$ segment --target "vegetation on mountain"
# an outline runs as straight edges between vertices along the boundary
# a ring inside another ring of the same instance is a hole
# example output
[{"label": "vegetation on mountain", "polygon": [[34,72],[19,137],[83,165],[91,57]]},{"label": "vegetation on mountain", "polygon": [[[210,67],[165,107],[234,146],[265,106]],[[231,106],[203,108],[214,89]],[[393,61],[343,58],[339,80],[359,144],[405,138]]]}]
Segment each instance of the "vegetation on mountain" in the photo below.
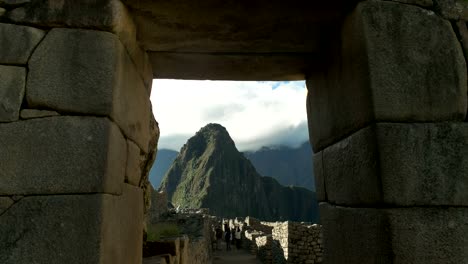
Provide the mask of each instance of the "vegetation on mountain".
[{"label": "vegetation on mountain", "polygon": [[260,176],[250,161],[241,153],[237,149],[234,142],[225,128],[218,124],[208,124],[187,141],[162,181],[160,189],[166,191],[169,199],[176,207],[187,208],[209,208],[211,214],[223,217],[245,216],[249,215],[265,220],[317,221],[317,203],[315,193],[304,188],[296,187],[283,187],[273,178]]}]

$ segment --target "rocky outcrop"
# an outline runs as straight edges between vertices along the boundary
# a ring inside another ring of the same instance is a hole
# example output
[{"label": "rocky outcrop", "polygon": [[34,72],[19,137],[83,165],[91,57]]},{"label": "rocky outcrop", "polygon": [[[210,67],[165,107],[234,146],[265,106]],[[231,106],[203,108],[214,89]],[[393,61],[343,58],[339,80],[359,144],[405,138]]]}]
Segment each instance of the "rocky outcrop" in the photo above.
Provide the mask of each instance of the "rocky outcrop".
[{"label": "rocky outcrop", "polygon": [[209,124],[203,128],[185,144],[163,180],[160,189],[166,191],[169,199],[176,207],[189,208],[210,208],[211,214],[223,217],[233,217],[241,215],[250,215],[267,220],[294,220],[313,221],[317,219],[317,205],[314,193],[303,188],[282,187],[274,178],[260,176],[256,171],[251,162],[238,151],[225,128],[217,124]]}]

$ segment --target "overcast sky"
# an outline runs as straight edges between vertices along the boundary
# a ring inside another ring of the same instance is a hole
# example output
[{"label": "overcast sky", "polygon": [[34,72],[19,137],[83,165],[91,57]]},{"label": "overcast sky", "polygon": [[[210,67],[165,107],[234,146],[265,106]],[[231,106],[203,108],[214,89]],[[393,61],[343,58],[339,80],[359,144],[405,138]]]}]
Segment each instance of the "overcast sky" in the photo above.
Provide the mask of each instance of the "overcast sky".
[{"label": "overcast sky", "polygon": [[308,139],[306,108],[306,90],[304,82],[244,82],[222,81],[192,81],[155,79],[153,83],[151,99],[155,117],[159,124],[161,134],[158,147],[179,151],[183,144],[202,127],[209,123],[219,123],[227,129],[240,151],[255,150],[263,146],[267,146],[284,144],[295,147]]}]

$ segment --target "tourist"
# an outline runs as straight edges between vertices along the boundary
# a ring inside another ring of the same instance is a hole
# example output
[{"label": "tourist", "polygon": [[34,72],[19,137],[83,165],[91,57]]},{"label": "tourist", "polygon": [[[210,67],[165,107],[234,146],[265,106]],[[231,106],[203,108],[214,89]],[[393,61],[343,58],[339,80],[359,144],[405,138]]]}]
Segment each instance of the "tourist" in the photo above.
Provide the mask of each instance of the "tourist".
[{"label": "tourist", "polygon": [[221,228],[218,224],[218,227],[216,229],[216,242],[217,242],[216,246],[216,250],[220,250],[221,241],[223,236],[223,233]]},{"label": "tourist", "polygon": [[239,226],[238,225],[235,231],[235,236],[236,248],[239,249],[241,248],[241,230]]},{"label": "tourist", "polygon": [[236,244],[235,233],[235,226],[232,226],[231,233],[231,241],[232,245],[235,245]]},{"label": "tourist", "polygon": [[228,225],[229,224],[225,224],[224,228],[225,230],[225,238],[226,246],[226,250],[229,251],[231,250],[231,231]]},{"label": "tourist", "polygon": [[211,241],[212,249],[215,250],[217,249],[217,245],[216,230],[213,224],[212,226],[211,237]]}]

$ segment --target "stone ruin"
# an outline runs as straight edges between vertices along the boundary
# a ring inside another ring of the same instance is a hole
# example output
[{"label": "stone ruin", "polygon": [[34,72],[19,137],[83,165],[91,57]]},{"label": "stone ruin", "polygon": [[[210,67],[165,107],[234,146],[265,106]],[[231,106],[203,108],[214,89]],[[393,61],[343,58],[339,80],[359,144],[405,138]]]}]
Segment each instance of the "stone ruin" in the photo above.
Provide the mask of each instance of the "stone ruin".
[{"label": "stone ruin", "polygon": [[[211,228],[216,218],[208,215],[208,211],[198,209],[178,211],[166,208],[157,213],[154,211],[150,211],[151,217],[147,218],[148,226],[154,225],[160,223],[176,225],[180,230],[180,235],[169,237],[162,237],[156,241],[143,241],[143,264],[202,264],[211,263],[212,259],[212,253]],[[158,196],[165,200],[163,195]],[[156,218],[154,214],[158,214]]]},{"label": "stone ruin", "polygon": [[256,255],[264,264],[284,264],[288,263],[295,264],[306,264],[323,263],[323,241],[322,226],[315,224],[286,221],[287,222],[263,222],[251,217],[247,217],[244,229],[244,235],[243,242],[244,248],[248,249],[251,253]]},{"label": "stone ruin", "polygon": [[141,263],[144,214],[150,203],[147,173],[154,160],[159,131],[151,110],[150,97],[152,78],[232,80],[307,80],[307,109],[321,219],[324,241],[324,263],[435,264],[468,263],[468,164],[467,75],[466,59],[468,55],[467,2],[460,0],[274,1],[258,0],[221,1],[209,0],[203,3],[192,1],[122,0],[83,1],[67,0],[0,0],[0,264],[58,263]]}]

